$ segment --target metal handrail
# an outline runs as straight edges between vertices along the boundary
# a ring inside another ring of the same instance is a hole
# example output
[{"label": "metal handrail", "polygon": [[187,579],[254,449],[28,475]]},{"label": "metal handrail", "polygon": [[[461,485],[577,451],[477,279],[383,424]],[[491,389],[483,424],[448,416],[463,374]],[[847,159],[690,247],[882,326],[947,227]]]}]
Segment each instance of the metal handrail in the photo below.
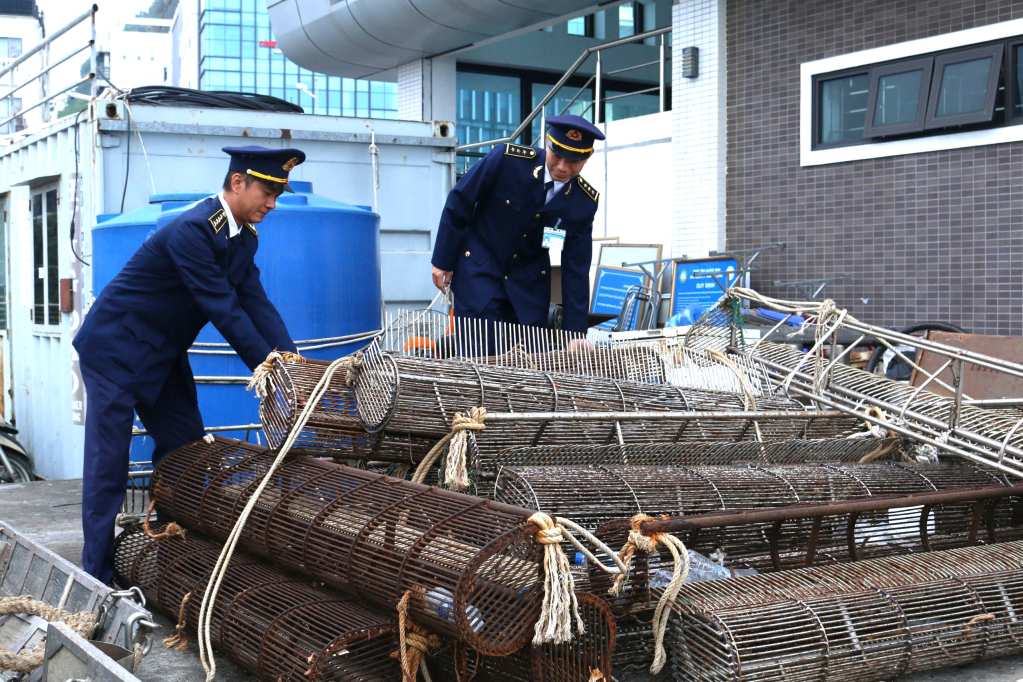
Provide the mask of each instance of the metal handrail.
[{"label": "metal handrail", "polygon": [[[601,65],[600,52],[656,36],[662,36],[660,47],[660,56],[656,63],[660,64],[660,110],[664,111],[664,77],[665,47],[663,36],[672,32],[672,27],[665,27],[586,48],[541,101],[510,136],[486,141],[461,145],[456,148],[456,153],[513,141],[519,138],[538,116],[542,114],[550,101],[587,60],[593,54],[597,55],[596,86],[595,102],[600,103],[601,77]],[[595,107],[595,123],[600,123],[601,111],[599,105]]]},{"label": "metal handrail", "polygon": [[[97,4],[93,4],[90,8],[64,26],[41,41],[9,65],[0,71],[0,77],[9,76],[9,87],[6,93],[0,97],[0,102],[6,100],[10,101],[9,110],[12,115],[0,122],[0,128],[29,112],[48,103],[56,97],[87,82],[91,84],[91,96],[96,97],[96,33],[95,16],[99,9]],[[45,80],[43,84],[43,97],[35,103],[14,113],[14,93],[31,83],[44,77],[55,67],[67,61],[86,49],[90,49],[90,67],[88,75],[81,80],[56,92],[48,93]],[[91,32],[89,41],[83,46],[72,51],[54,63],[49,62],[49,46],[72,29],[87,20],[91,21]],[[14,77],[15,70],[29,59],[45,49],[45,68],[15,88]]]}]

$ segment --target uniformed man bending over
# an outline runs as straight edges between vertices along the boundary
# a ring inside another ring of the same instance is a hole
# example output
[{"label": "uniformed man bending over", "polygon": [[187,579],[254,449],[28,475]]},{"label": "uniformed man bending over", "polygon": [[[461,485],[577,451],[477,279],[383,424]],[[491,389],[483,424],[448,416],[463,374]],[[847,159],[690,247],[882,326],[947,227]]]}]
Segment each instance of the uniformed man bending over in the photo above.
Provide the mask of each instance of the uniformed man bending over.
[{"label": "uniformed man bending over", "polygon": [[565,231],[562,259],[563,330],[585,333],[588,321],[592,222],[597,209],[599,194],[579,174],[593,151],[593,140],[605,138],[598,129],[579,116],[569,115],[546,119],[550,126],[544,151],[513,144],[500,145],[475,164],[451,190],[443,210],[432,260],[432,280],[438,288],[452,287],[456,316],[546,327],[549,313],[551,265],[547,249],[542,247],[545,226]]},{"label": "uniformed man bending over", "polygon": [[148,239],[96,299],[73,343],[78,353],[87,399],[84,451],[83,510],[83,568],[106,584],[113,579],[114,522],[125,492],[134,411],[154,440],[154,466],[170,451],[204,436],[204,431],[187,352],[202,328],[211,321],[251,370],[261,363],[272,350],[297,351],[282,319],[262,288],[254,258],[259,240],[255,226],[272,210],[281,191],[292,191],[287,183],[289,171],[306,158],[298,149],[274,150],[252,146],[222,149],[232,157],[221,193],[200,202],[164,226]]}]

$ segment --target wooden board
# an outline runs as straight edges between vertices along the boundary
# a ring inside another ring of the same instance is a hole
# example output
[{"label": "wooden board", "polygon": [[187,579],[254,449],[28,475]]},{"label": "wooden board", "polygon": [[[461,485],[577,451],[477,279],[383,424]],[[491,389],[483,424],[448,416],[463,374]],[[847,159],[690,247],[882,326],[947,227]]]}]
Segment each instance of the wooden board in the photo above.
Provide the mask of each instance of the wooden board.
[{"label": "wooden board", "polygon": [[[946,345],[1017,363],[1023,365],[1023,338],[967,334],[936,331],[928,331],[925,338]],[[967,363],[965,366],[963,392],[972,399],[1013,398],[1023,397],[1023,380],[1009,375]],[[932,373],[938,369],[947,361],[947,357],[921,350],[917,362],[921,368]],[[952,396],[951,392],[933,380],[925,390],[944,396]],[[910,385],[920,386],[927,378],[915,369],[910,378]],[[938,377],[951,387],[953,381],[951,369],[946,369]]]}]

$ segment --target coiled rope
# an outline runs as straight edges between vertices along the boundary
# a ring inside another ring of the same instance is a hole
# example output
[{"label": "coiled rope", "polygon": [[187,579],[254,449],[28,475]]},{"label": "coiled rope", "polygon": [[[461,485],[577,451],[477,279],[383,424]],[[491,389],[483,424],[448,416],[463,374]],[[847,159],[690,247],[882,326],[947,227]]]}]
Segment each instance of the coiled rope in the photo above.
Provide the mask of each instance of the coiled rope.
[{"label": "coiled rope", "polygon": [[[29,595],[0,598],[0,616],[16,615],[21,614],[37,616],[48,622],[64,622],[79,635],[87,639],[91,638],[96,625],[96,618],[93,613],[86,611],[73,614],[36,599]],[[23,673],[28,673],[38,668],[43,664],[45,655],[45,641],[31,651],[16,653],[0,647],[0,671],[9,671]]]}]

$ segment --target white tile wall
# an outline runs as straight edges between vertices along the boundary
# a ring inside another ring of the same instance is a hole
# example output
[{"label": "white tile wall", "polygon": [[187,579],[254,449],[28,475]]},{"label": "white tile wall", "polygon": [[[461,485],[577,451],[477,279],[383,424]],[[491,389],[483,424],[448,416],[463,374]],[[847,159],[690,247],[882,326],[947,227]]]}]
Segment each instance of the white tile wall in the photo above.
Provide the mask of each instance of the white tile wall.
[{"label": "white tile wall", "polygon": [[[673,7],[673,64],[672,123],[674,186],[674,218],[671,232],[672,256],[704,257],[708,251],[725,249],[726,136],[724,0],[678,0]],[[699,47],[699,74],[696,79],[682,78],[682,49],[691,46]]]},{"label": "white tile wall", "polygon": [[423,121],[423,60],[419,60],[398,66],[397,71],[398,97],[398,120]]}]

